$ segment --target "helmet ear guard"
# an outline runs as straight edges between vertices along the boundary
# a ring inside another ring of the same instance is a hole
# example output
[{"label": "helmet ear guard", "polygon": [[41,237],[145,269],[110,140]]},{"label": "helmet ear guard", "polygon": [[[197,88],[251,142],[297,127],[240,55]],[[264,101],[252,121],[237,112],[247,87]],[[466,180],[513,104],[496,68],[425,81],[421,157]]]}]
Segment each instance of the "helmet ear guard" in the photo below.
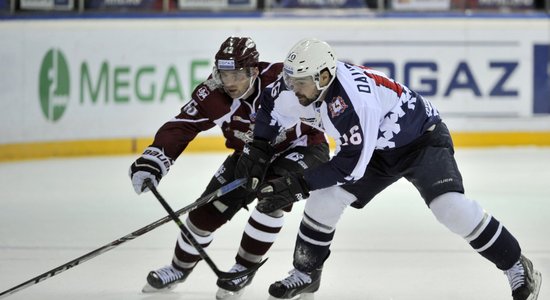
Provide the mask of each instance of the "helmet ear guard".
[{"label": "helmet ear guard", "polygon": [[[291,48],[284,62],[284,66],[283,71],[286,84],[289,78],[297,78],[311,76],[316,85],[317,89],[321,91],[327,88],[332,82],[336,75],[336,57],[331,47],[326,42],[313,38],[307,38],[300,41]],[[321,73],[326,69],[332,77],[330,81],[327,85],[321,87],[320,83]]]}]

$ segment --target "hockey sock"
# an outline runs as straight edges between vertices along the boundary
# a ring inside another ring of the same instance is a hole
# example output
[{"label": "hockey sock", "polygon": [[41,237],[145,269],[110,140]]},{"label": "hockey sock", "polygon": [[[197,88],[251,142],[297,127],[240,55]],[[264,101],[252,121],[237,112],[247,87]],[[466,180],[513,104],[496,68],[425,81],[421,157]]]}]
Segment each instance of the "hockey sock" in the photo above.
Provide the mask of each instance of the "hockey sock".
[{"label": "hockey sock", "polygon": [[255,208],[254,208],[249,218],[242,237],[240,247],[236,258],[236,262],[248,268],[261,261],[262,257],[266,254],[274,242],[284,223],[284,213],[280,210],[270,214],[262,214]]},{"label": "hockey sock", "polygon": [[485,216],[476,228],[466,239],[473,248],[484,257],[495,264],[500,270],[506,270],[512,267],[518,260],[521,254],[521,249],[518,242],[506,228],[495,218],[485,213]]},{"label": "hockey sock", "polygon": [[[172,263],[172,265],[178,269],[192,269],[201,258],[199,254],[195,247],[192,246],[185,238],[182,232],[180,232],[175,248]],[[203,248],[205,248],[212,242],[213,238],[212,233],[208,231],[204,231],[197,228],[190,220],[190,218],[186,218],[184,225]]]},{"label": "hockey sock", "polygon": [[334,230],[328,233],[319,231],[307,226],[303,220],[300,225],[300,226],[295,248],[294,257],[294,267],[303,272],[311,272],[323,265],[330,252],[330,246],[335,232]]}]

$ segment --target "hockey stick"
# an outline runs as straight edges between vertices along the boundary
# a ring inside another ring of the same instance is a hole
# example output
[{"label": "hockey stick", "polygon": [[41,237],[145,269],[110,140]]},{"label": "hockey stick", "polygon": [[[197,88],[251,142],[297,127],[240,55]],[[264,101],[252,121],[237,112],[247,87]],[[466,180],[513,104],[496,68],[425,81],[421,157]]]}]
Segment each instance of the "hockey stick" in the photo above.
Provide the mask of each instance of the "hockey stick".
[{"label": "hockey stick", "polygon": [[247,269],[243,271],[231,273],[225,272],[220,271],[212,260],[199,243],[193,236],[170,206],[157,190],[155,186],[150,179],[146,179],[144,183],[151,191],[164,208],[175,223],[177,224],[186,240],[196,249],[202,259],[203,258],[220,280],[224,281],[228,281],[249,275],[250,274],[257,271],[267,260],[266,258],[252,267]]},{"label": "hockey stick", "polygon": [[[63,272],[110,250],[128,241],[130,241],[172,220],[170,216],[165,216],[165,217],[137,230],[114,241],[53,269],[0,293],[0,299],[4,298],[8,296]],[[209,194],[199,198],[194,202],[175,212],[176,215],[181,215],[207,203],[240,187],[246,182],[246,179],[238,179],[228,184],[223,186]]]}]

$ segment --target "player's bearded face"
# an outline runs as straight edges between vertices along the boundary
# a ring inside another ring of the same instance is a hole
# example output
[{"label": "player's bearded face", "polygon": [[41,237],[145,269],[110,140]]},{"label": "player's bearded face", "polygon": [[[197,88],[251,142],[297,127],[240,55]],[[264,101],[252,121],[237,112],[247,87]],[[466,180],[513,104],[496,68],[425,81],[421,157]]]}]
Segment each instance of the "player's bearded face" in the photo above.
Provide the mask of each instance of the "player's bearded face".
[{"label": "player's bearded face", "polygon": [[250,87],[251,83],[251,76],[249,70],[245,69],[240,69],[236,70],[220,70],[219,75],[224,89],[228,95],[232,98],[239,98],[243,96],[247,92]]},{"label": "player's bearded face", "polygon": [[316,100],[321,92],[317,88],[316,84],[311,76],[305,77],[298,77],[300,78],[287,77],[285,81],[288,87],[293,90],[298,99],[300,104],[304,106],[307,106]]}]

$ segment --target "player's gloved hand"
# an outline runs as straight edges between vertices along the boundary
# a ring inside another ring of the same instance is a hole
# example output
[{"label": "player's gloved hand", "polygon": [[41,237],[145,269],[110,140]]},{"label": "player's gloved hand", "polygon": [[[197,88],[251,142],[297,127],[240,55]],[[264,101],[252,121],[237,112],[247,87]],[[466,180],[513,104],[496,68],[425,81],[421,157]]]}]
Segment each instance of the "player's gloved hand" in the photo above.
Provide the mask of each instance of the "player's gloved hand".
[{"label": "player's gloved hand", "polygon": [[262,213],[270,213],[287,206],[294,202],[309,198],[309,188],[301,173],[289,173],[288,175],[271,180],[260,186],[258,194],[258,202],[256,209]]},{"label": "player's gloved hand", "polygon": [[149,147],[144,150],[142,155],[130,166],[129,173],[135,192],[139,195],[140,193],[150,191],[144,184],[145,179],[149,178],[153,183],[155,187],[156,187],[163,176],[167,174],[173,162],[173,160],[166,156],[161,149],[154,147]]},{"label": "player's gloved hand", "polygon": [[267,171],[271,159],[275,151],[268,141],[258,139],[254,139],[251,143],[244,145],[243,152],[239,159],[235,168],[235,178],[247,178],[248,180],[245,188],[250,191],[255,191],[263,180]]}]

